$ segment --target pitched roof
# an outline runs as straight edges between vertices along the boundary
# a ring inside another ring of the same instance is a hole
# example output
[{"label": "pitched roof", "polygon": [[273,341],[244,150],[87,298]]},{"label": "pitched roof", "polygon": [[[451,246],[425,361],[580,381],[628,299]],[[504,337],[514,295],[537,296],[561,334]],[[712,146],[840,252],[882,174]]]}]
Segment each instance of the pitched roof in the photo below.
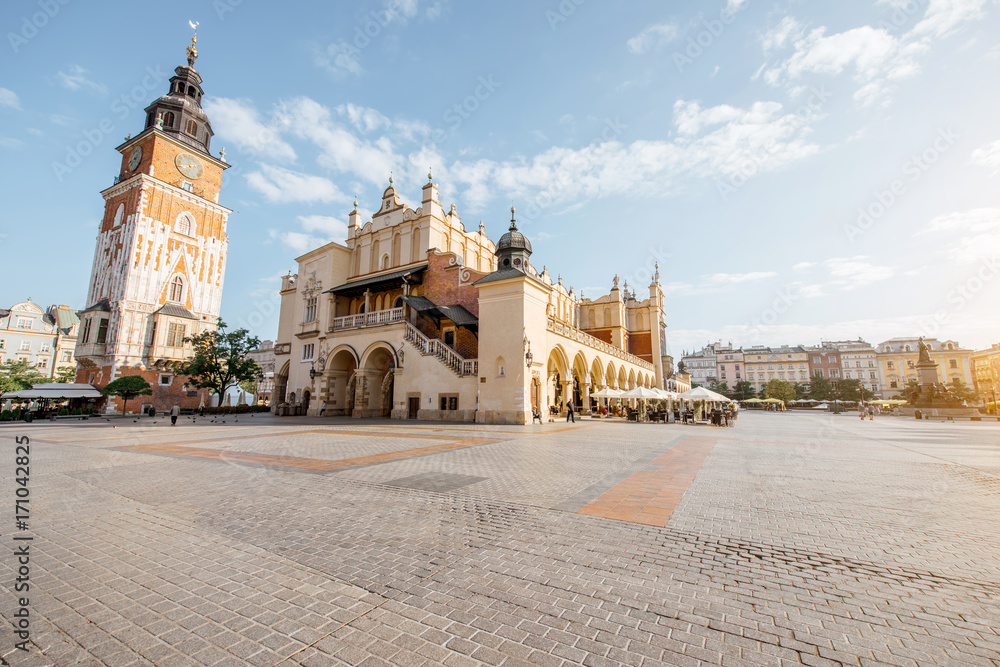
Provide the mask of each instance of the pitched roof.
[{"label": "pitched roof", "polygon": [[179,317],[189,319],[197,320],[198,317],[186,309],[176,304],[169,303],[164,305],[152,314],[162,314],[168,316]]}]

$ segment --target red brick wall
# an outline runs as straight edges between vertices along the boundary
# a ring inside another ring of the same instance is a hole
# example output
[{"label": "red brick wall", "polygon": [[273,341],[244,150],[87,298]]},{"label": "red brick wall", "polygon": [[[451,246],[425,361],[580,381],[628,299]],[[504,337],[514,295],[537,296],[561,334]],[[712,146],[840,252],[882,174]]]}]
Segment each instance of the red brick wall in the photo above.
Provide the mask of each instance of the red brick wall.
[{"label": "red brick wall", "polygon": [[652,362],[652,357],[651,336],[648,330],[643,332],[634,332],[629,336],[628,345],[628,352],[645,360]]},{"label": "red brick wall", "polygon": [[[174,375],[169,386],[159,385],[159,376],[166,371],[148,370],[141,371],[133,367],[119,368],[118,377],[133,375],[140,375],[151,385],[153,396],[140,396],[130,399],[126,407],[130,412],[138,412],[143,404],[152,404],[158,412],[169,411],[175,404],[183,408],[198,408],[204,395],[205,405],[209,405],[210,390],[191,387],[185,391],[186,376]],[[94,368],[78,368],[76,381],[82,383],[90,383],[90,373],[96,372],[102,381],[94,383],[96,388],[102,389],[109,383],[112,370],[111,366]],[[98,400],[98,409],[103,412],[108,405],[113,405],[116,411],[121,412],[124,401],[117,397],[106,397]],[[197,392],[196,396],[188,396],[188,392]]]},{"label": "red brick wall", "polygon": [[[479,313],[478,298],[478,290],[470,284],[458,285],[459,279],[459,267],[448,265],[449,259],[455,256],[451,253],[440,254],[428,253],[428,269],[424,277],[421,295],[427,298],[437,305],[461,305],[478,318]],[[465,283],[472,283],[488,274],[468,269],[470,277]]]}]

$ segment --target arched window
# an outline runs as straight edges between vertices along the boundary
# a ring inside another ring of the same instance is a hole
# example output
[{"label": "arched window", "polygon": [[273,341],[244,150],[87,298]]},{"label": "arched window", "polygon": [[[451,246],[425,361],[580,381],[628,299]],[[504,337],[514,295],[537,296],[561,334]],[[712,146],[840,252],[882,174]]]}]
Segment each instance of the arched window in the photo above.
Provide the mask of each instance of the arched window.
[{"label": "arched window", "polygon": [[115,227],[119,226],[122,222],[124,215],[124,205],[120,204],[117,209],[114,218],[113,226]]},{"label": "arched window", "polygon": [[611,319],[611,312],[609,308],[605,308],[604,313],[604,327],[608,327],[612,326]]},{"label": "arched window", "polygon": [[392,247],[392,259],[391,257],[392,266],[399,266],[401,263],[401,242],[402,244],[401,234],[397,233],[393,236]]},{"label": "arched window", "polygon": [[175,121],[175,116],[173,112],[166,112],[163,116],[163,126],[166,128],[173,128]]},{"label": "arched window", "polygon": [[385,270],[383,269],[389,268],[389,264],[390,258],[388,253],[383,253],[380,259],[379,268],[381,270]]},{"label": "arched window", "polygon": [[176,302],[181,302],[183,297],[184,281],[179,275],[171,283],[169,295],[169,301]]},{"label": "arched window", "polygon": [[193,136],[197,136],[197,123],[193,120],[189,120],[187,126],[187,133]]},{"label": "arched window", "polygon": [[644,330],[644,320],[642,312],[637,312],[636,318],[637,330],[640,331]]},{"label": "arched window", "polygon": [[189,212],[182,212],[177,218],[175,225],[175,232],[181,234],[188,236],[191,236],[194,228],[194,223],[193,218]]},{"label": "arched window", "polygon": [[379,240],[374,240],[371,247],[370,255],[370,259],[369,263],[368,272],[371,272],[377,270],[379,258],[380,258],[379,245]]}]

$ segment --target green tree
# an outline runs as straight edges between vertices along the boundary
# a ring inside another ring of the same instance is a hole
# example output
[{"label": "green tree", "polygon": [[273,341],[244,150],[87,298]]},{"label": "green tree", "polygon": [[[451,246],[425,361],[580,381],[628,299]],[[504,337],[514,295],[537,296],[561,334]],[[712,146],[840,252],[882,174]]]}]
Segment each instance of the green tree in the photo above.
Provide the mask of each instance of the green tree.
[{"label": "green tree", "polygon": [[55,382],[60,383],[75,383],[76,369],[74,366],[67,366],[58,369],[55,378]]},{"label": "green tree", "polygon": [[50,378],[37,371],[37,367],[25,360],[6,360],[0,366],[0,392],[14,392],[29,389],[34,385],[44,382]]},{"label": "green tree", "polygon": [[773,379],[769,381],[764,390],[764,394],[766,398],[775,398],[787,402],[795,400],[796,396],[794,386],[789,381],[778,379]]},{"label": "green tree", "polygon": [[732,397],[731,391],[727,382],[721,382],[721,383],[716,380],[711,380],[709,384],[708,389],[715,392],[725,396],[728,398]]},{"label": "green tree", "polygon": [[123,404],[122,413],[126,411],[127,401],[141,395],[149,395],[153,394],[150,384],[140,376],[136,375],[124,376],[109,383],[101,392],[107,396],[115,396],[123,399]]},{"label": "green tree", "polygon": [[919,382],[915,379],[910,379],[900,393],[900,397],[904,400],[913,401],[919,389]]},{"label": "green tree", "polygon": [[948,387],[948,392],[958,400],[970,404],[979,403],[980,397],[971,388],[967,386],[965,382],[956,378]]},{"label": "green tree", "polygon": [[752,383],[747,381],[738,381],[735,386],[731,397],[741,400],[746,400],[755,396],[756,394]]},{"label": "green tree", "polygon": [[832,384],[830,380],[817,374],[812,377],[808,394],[809,398],[818,401],[829,401],[832,397]]},{"label": "green tree", "polygon": [[235,384],[254,381],[261,367],[255,360],[246,358],[247,353],[257,349],[260,342],[257,337],[249,336],[248,330],[243,328],[230,332],[226,332],[226,325],[220,317],[216,330],[205,332],[183,339],[194,346],[194,355],[177,373],[188,376],[188,383],[196,387],[210,389],[218,395],[221,404],[225,390]]},{"label": "green tree", "polygon": [[874,397],[874,393],[870,390],[864,387],[860,380],[856,379],[838,379],[833,382],[833,390],[834,396],[837,400],[849,403],[856,403],[863,400],[866,401]]}]

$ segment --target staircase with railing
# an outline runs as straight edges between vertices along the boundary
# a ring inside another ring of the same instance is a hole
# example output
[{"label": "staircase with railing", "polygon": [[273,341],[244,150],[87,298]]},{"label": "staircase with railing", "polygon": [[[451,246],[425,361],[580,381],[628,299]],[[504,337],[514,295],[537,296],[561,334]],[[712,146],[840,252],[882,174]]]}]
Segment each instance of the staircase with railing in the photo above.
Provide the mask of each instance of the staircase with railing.
[{"label": "staircase with railing", "polygon": [[328,330],[329,332],[342,330],[375,326],[380,326],[402,322],[404,319],[404,311],[403,307],[382,310],[334,318]]},{"label": "staircase with railing", "polygon": [[464,358],[440,340],[428,338],[411,324],[407,321],[403,339],[414,345],[423,356],[433,355],[459,376],[478,375],[478,360]]}]

